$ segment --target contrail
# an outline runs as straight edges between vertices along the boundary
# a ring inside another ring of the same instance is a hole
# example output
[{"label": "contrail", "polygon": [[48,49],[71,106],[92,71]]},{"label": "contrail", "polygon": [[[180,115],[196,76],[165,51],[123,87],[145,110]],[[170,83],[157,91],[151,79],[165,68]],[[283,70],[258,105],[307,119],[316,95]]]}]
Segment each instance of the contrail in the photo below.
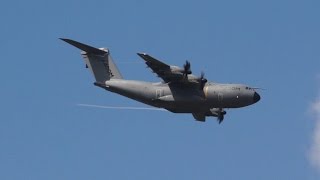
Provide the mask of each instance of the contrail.
[{"label": "contrail", "polygon": [[158,108],[154,108],[140,107],[130,107],[114,106],[103,106],[99,105],[85,104],[77,104],[78,106],[82,106],[96,108],[112,109],[116,109],[121,110],[121,109],[130,110],[144,110],[159,111],[166,111],[168,110]]},{"label": "contrail", "polygon": [[310,156],[311,164],[316,168],[319,170],[320,170],[320,98],[319,96],[313,104],[312,103],[311,109],[315,116],[315,122],[314,133],[313,131],[311,146],[309,154]]}]

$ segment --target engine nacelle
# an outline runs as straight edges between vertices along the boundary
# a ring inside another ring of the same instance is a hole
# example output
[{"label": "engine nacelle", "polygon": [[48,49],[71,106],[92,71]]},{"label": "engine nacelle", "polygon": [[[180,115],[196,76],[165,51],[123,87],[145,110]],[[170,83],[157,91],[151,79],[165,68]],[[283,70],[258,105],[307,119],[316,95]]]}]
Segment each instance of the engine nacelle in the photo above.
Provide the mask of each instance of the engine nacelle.
[{"label": "engine nacelle", "polygon": [[183,68],[176,66],[170,66],[170,69],[172,73],[179,73],[184,74],[182,73],[191,74],[192,73],[191,70],[185,71],[184,68]]}]

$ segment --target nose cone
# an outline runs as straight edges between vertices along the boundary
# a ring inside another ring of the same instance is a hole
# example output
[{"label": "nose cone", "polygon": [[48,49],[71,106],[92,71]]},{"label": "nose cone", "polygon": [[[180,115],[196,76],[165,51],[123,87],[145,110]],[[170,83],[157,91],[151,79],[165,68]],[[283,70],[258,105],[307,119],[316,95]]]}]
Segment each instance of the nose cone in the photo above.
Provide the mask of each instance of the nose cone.
[{"label": "nose cone", "polygon": [[258,102],[261,98],[259,94],[256,92],[255,91],[253,98],[254,103]]}]

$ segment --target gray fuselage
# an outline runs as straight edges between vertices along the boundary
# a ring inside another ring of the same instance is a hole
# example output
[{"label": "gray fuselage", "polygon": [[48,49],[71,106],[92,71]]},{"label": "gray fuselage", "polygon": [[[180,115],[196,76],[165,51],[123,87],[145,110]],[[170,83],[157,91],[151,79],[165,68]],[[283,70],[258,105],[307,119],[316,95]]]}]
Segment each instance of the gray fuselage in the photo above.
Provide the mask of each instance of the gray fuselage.
[{"label": "gray fuselage", "polygon": [[164,108],[172,112],[179,113],[191,113],[202,112],[206,109],[219,108],[239,108],[253,104],[260,100],[260,96],[255,91],[255,90],[245,85],[239,84],[221,84],[208,82],[203,89],[196,89],[192,86],[185,84],[155,83],[131,80],[113,79],[105,82],[105,86],[104,89],[124,96],[155,107]]},{"label": "gray fuselage", "polygon": [[147,66],[163,80],[163,82],[155,83],[130,80],[124,80],[116,65],[111,58],[110,51],[106,48],[97,48],[69,39],[62,38],[60,39],[80,49],[85,62],[85,67],[90,69],[95,79],[95,85],[110,91],[149,105],[160,108],[163,108],[175,113],[191,113],[196,120],[204,122],[207,116],[216,117],[220,124],[223,120],[226,113],[225,108],[238,108],[254,104],[260,100],[260,95],[254,90],[257,88],[251,88],[245,85],[239,84],[221,84],[209,82],[204,76],[203,72],[198,76],[192,74],[190,62],[186,61],[182,68],[177,66],[169,65],[145,53],[137,53],[145,62]]}]

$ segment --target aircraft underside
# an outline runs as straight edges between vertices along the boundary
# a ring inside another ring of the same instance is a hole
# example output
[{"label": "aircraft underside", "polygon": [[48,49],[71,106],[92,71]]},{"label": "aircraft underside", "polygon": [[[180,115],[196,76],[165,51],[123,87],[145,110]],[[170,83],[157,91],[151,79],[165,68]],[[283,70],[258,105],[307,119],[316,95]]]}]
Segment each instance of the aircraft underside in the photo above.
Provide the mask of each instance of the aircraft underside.
[{"label": "aircraft underside", "polygon": [[261,99],[255,88],[251,88],[245,85],[239,84],[226,84],[210,83],[205,77],[202,71],[199,76],[192,74],[190,61],[188,61],[181,67],[169,65],[145,53],[137,53],[145,62],[147,66],[164,81],[161,83],[152,83],[140,81],[128,80],[124,80],[120,72],[110,56],[110,51],[105,48],[97,48],[69,39],[60,39],[82,50],[81,54],[85,62],[85,67],[91,71],[95,79],[95,85],[110,91],[154,107],[163,108],[174,113],[191,113],[196,120],[201,121],[205,121],[206,116],[216,116],[221,124],[226,112],[222,109],[227,108],[236,108],[248,106],[257,102]]}]

